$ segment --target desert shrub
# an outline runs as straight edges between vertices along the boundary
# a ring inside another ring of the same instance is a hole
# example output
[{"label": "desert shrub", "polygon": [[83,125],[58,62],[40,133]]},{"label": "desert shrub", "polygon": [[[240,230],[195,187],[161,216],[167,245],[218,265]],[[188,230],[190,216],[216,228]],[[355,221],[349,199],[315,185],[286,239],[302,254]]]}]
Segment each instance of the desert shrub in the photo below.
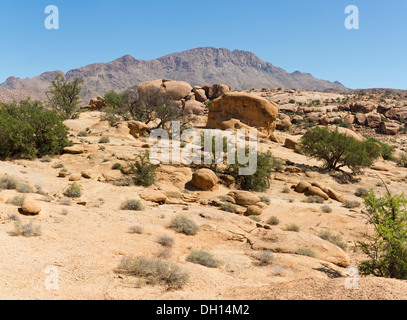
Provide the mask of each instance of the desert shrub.
[{"label": "desert shrub", "polygon": [[48,163],[52,161],[52,158],[48,155],[46,155],[41,158],[41,162],[43,162]]},{"label": "desert shrub", "polygon": [[345,200],[347,201],[343,202],[343,206],[346,208],[351,209],[360,207],[361,203],[357,201],[349,200]]},{"label": "desert shrub", "polygon": [[80,78],[76,78],[71,82],[67,80],[61,75],[57,75],[55,79],[51,83],[49,89],[47,93],[48,103],[51,108],[57,112],[59,116],[63,119],[69,119],[77,117],[80,111],[79,105],[81,101],[82,83],[83,85],[84,80]]},{"label": "desert shrub", "polygon": [[269,218],[266,223],[270,225],[277,225],[281,222],[280,221],[277,217],[273,216]]},{"label": "desert shrub", "polygon": [[63,123],[61,118],[54,111],[46,109],[39,101],[32,101],[28,99],[23,101],[10,103],[0,103],[0,158],[5,159],[11,157],[32,159],[36,157],[42,157],[46,155],[53,155],[59,153],[62,149],[70,144],[68,140],[68,129]]},{"label": "desert shrub", "polygon": [[343,242],[340,236],[336,235],[334,235],[329,231],[323,231],[319,233],[319,237],[322,239],[332,243],[336,245],[342,249],[345,250],[347,247],[346,243]]},{"label": "desert shrub", "polygon": [[288,194],[289,192],[290,194],[290,188],[286,186],[285,186],[282,191],[282,193]]},{"label": "desert shrub", "polygon": [[193,221],[185,216],[181,215],[177,215],[171,222],[170,227],[176,230],[177,232],[186,234],[187,235],[195,235],[199,230],[199,226]]},{"label": "desert shrub", "polygon": [[64,168],[64,164],[61,162],[58,163],[53,166],[53,168],[57,169],[61,169]]},{"label": "desert shrub", "polygon": [[175,243],[175,241],[173,237],[166,235],[162,235],[157,237],[157,242],[161,245],[165,247],[172,247]]},{"label": "desert shrub", "polygon": [[33,188],[32,187],[25,183],[18,183],[16,189],[18,192],[23,193],[31,193],[33,192]]},{"label": "desert shrub", "polygon": [[280,168],[281,164],[279,161],[274,158],[270,151],[266,152],[257,152],[257,169],[255,173],[251,175],[243,175],[239,174],[239,169],[248,165],[240,165],[237,160],[235,164],[230,164],[228,167],[228,171],[235,179],[236,186],[243,190],[264,191],[269,188],[271,180],[271,173],[276,170]]},{"label": "desert shrub", "polygon": [[396,146],[392,146],[381,141],[377,139],[369,137],[365,137],[366,139],[372,143],[376,143],[376,144],[380,145],[380,153],[384,160],[393,160],[395,159],[393,155],[394,151],[398,148]]},{"label": "desert shrub", "polygon": [[236,213],[236,206],[233,204],[229,202],[225,202],[227,203],[223,203],[220,208],[221,210],[233,213]]},{"label": "desert shrub", "polygon": [[149,152],[144,152],[146,153],[138,154],[134,162],[128,162],[125,167],[121,168],[122,173],[129,175],[132,179],[135,185],[139,185],[147,187],[152,185],[154,183],[156,176],[156,165],[152,164],[149,159]]},{"label": "desert shrub", "polygon": [[255,257],[259,262],[260,265],[265,266],[271,264],[275,259],[274,255],[273,254],[270,250],[262,250],[258,252],[258,253]]},{"label": "desert shrub", "polygon": [[104,143],[108,143],[110,142],[110,138],[107,136],[102,136],[99,140],[98,142],[104,144]]},{"label": "desert shrub", "polygon": [[88,132],[86,131],[81,131],[76,135],[79,137],[87,137],[88,136]]},{"label": "desert shrub", "polygon": [[144,209],[144,207],[140,200],[131,199],[130,200],[126,200],[126,201],[122,203],[120,209],[123,210],[139,211],[143,211]]},{"label": "desert shrub", "polygon": [[365,197],[369,196],[369,191],[367,189],[363,188],[358,188],[355,193],[355,196],[360,197]]},{"label": "desert shrub", "polygon": [[321,204],[325,201],[324,200],[322,197],[315,195],[311,196],[309,196],[304,199],[303,202],[308,203],[316,203]]},{"label": "desert shrub", "polygon": [[20,221],[16,221],[15,224],[14,229],[10,234],[13,236],[21,236],[28,237],[39,236],[42,234],[41,227],[38,225],[33,225],[32,222],[28,223],[23,223]]},{"label": "desert shrub", "polygon": [[220,266],[221,262],[213,257],[213,255],[205,251],[199,250],[197,251],[193,251],[187,256],[186,261],[205,266],[211,268],[216,268]]},{"label": "desert shrub", "polygon": [[24,200],[25,196],[21,195],[17,195],[12,198],[8,199],[6,203],[9,204],[11,204],[17,206],[22,206],[22,204]]},{"label": "desert shrub", "polygon": [[298,248],[298,249],[294,251],[294,254],[306,256],[315,258],[316,257],[316,253],[311,248],[301,247],[303,248]]},{"label": "desert shrub", "polygon": [[63,194],[67,197],[70,198],[78,198],[81,196],[82,192],[80,187],[77,183],[73,183],[65,190]]},{"label": "desert shrub", "polygon": [[300,231],[300,227],[299,226],[295,224],[290,224],[292,225],[288,225],[285,230],[288,231],[298,232]]},{"label": "desert shrub", "polygon": [[321,210],[325,213],[330,213],[332,212],[332,208],[331,207],[327,205],[323,205],[322,207],[321,205]]},{"label": "desert shrub", "polygon": [[407,168],[407,153],[404,152],[396,161],[397,165],[401,167]]},{"label": "desert shrub", "polygon": [[122,178],[116,181],[114,181],[114,185],[119,186],[133,186],[134,184],[134,182],[132,178],[130,177],[125,177],[123,178]]},{"label": "desert shrub", "polygon": [[373,233],[369,234],[367,233],[363,234],[364,241],[358,241],[356,245],[356,249],[366,255],[368,259],[360,263],[359,268],[362,275],[372,275],[407,280],[407,208],[406,210],[407,201],[404,194],[398,195],[393,195],[389,191],[382,197],[377,197],[371,189],[369,196],[365,198],[364,202],[366,209],[366,214],[368,221],[373,227]]},{"label": "desert shrub", "polygon": [[142,234],[144,232],[144,228],[142,226],[134,225],[133,227],[132,225],[129,229],[130,234],[131,233]]},{"label": "desert shrub", "polygon": [[260,222],[261,220],[262,219],[258,216],[254,215],[250,215],[249,217],[248,215],[248,218],[256,222]]},{"label": "desert shrub", "polygon": [[17,215],[13,213],[9,213],[8,215],[8,219],[15,221],[21,221],[21,220]]},{"label": "desert shrub", "polygon": [[12,190],[17,188],[18,182],[19,184],[18,180],[8,175],[7,175],[0,177],[0,189]]},{"label": "desert shrub", "polygon": [[161,260],[154,260],[141,257],[136,258],[129,256],[125,256],[122,260],[118,268],[118,272],[124,272],[131,275],[144,279],[146,283],[151,285],[162,284],[166,286],[168,290],[181,288],[189,281],[189,275],[173,263]]},{"label": "desert shrub", "polygon": [[263,195],[259,196],[259,197],[261,201],[262,202],[268,205],[270,205],[270,198],[268,196]]},{"label": "desert shrub", "polygon": [[57,203],[61,205],[68,206],[70,206],[72,204],[72,200],[68,198],[65,198],[57,200]]},{"label": "desert shrub", "polygon": [[112,165],[111,169],[114,170],[121,170],[122,166],[120,163],[116,163]]},{"label": "desert shrub", "polygon": [[341,118],[337,118],[333,120],[332,123],[332,124],[337,125],[339,125],[343,123]]},{"label": "desert shrub", "polygon": [[328,170],[338,170],[342,167],[347,166],[354,171],[358,170],[364,167],[368,167],[372,165],[372,160],[380,156],[380,147],[376,144],[368,140],[361,142],[338,131],[339,130],[331,131],[325,127],[315,127],[315,128],[308,130],[301,139],[301,149],[305,154],[309,156],[325,162],[325,165]]}]

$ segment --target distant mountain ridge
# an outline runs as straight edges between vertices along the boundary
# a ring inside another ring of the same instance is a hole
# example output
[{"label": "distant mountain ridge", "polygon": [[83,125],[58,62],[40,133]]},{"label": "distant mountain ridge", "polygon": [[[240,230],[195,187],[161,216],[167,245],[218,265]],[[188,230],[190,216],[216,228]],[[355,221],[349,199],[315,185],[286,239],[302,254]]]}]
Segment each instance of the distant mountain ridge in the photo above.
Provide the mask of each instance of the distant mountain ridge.
[{"label": "distant mountain ridge", "polygon": [[[297,71],[290,73],[269,63],[262,60],[253,53],[247,51],[235,50],[231,51],[223,48],[203,47],[171,54],[152,60],[137,60],[128,54],[109,63],[97,63],[88,65],[84,67],[68,71],[65,75],[68,80],[78,77],[85,78],[83,97],[85,101],[101,95],[110,90],[122,91],[141,82],[162,78],[166,79],[186,81],[193,86],[198,85],[222,83],[230,85],[236,90],[245,90],[253,88],[286,88],[322,91],[329,89],[334,90],[348,90],[339,81],[332,82],[315,78],[310,74]],[[12,96],[29,95],[37,99],[44,99],[49,83],[58,73],[65,74],[61,71],[50,71],[33,78],[22,79],[14,77],[10,77],[4,82],[0,84],[0,99],[8,99]]]}]

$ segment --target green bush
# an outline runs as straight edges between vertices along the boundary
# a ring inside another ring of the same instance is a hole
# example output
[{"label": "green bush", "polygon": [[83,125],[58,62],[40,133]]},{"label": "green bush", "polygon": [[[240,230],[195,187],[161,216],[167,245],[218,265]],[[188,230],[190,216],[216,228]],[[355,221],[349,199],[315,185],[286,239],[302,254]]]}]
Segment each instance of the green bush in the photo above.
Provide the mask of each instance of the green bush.
[{"label": "green bush", "polygon": [[316,127],[307,131],[302,138],[300,143],[302,152],[311,157],[324,161],[327,169],[330,170],[338,170],[342,167],[347,166],[354,171],[364,167],[368,167],[372,165],[372,160],[380,156],[380,147],[376,144],[368,140],[361,142],[340,132],[337,130],[331,131],[325,127]]},{"label": "green bush", "polygon": [[171,222],[170,227],[176,230],[177,232],[186,234],[187,235],[195,235],[199,230],[199,226],[193,221],[185,216],[181,215],[177,215]]},{"label": "green bush", "polygon": [[326,205],[325,205],[321,207],[321,210],[325,213],[330,213],[332,212],[332,208],[330,206]]},{"label": "green bush", "polygon": [[197,250],[199,251],[193,251],[187,256],[186,261],[205,266],[211,268],[216,268],[220,266],[221,262],[213,257],[213,255],[205,251]]},{"label": "green bush", "polygon": [[355,196],[360,197],[365,197],[369,196],[369,191],[367,189],[363,188],[358,188],[355,193]]},{"label": "green bush", "polygon": [[107,136],[102,136],[99,140],[98,142],[104,144],[104,143],[108,143],[110,142],[110,138]]},{"label": "green bush", "polygon": [[228,166],[228,173],[234,177],[235,179],[236,186],[243,190],[264,191],[270,187],[271,177],[271,172],[281,169],[281,162],[280,162],[274,158],[270,151],[266,152],[257,152],[257,168],[256,172],[252,175],[239,175],[239,168],[245,167],[245,165],[239,165],[236,160],[236,164],[232,164]]},{"label": "green bush", "polygon": [[352,209],[360,207],[361,203],[357,202],[359,201],[345,200],[347,201],[343,202],[343,205],[345,208]]},{"label": "green bush", "polygon": [[157,238],[157,242],[161,245],[165,247],[172,247],[175,243],[175,239],[170,236],[166,235],[162,235]]},{"label": "green bush", "polygon": [[149,159],[149,153],[145,151],[145,153],[137,155],[137,156],[134,162],[128,162],[125,167],[121,168],[122,173],[129,175],[132,178],[135,185],[139,185],[147,187],[152,185],[154,183],[156,176],[156,165],[152,164]]},{"label": "green bush", "polygon": [[0,103],[0,158],[5,159],[10,157],[17,158],[25,158],[32,159],[36,157],[40,158],[46,155],[53,155],[61,152],[62,149],[71,144],[68,140],[68,128],[63,124],[62,120],[55,111],[47,110],[39,101],[32,101],[28,99],[20,102],[6,103]]},{"label": "green bush", "polygon": [[84,82],[84,80],[80,78],[76,78],[71,82],[67,80],[61,75],[57,75],[55,79],[51,83],[49,89],[47,93],[48,103],[51,109],[55,110],[60,117],[64,119],[69,119],[77,117],[80,111],[79,107],[80,103],[82,89],[82,85]]},{"label": "green bush", "polygon": [[162,284],[166,286],[168,290],[181,288],[189,281],[189,275],[173,263],[161,260],[154,260],[141,257],[136,258],[129,256],[125,256],[122,260],[118,268],[118,272],[123,272],[146,280],[146,283],[151,285]]},{"label": "green bush", "polygon": [[78,184],[77,183],[73,183],[65,190],[63,194],[67,197],[72,198],[78,198],[80,197],[82,193],[80,188]]},{"label": "green bush", "polygon": [[123,210],[139,211],[143,211],[144,209],[144,207],[140,200],[131,199],[130,200],[126,200],[126,201],[122,203],[120,209]]},{"label": "green bush", "polygon": [[372,190],[370,190],[370,195],[366,197],[364,203],[366,207],[368,221],[373,225],[373,234],[364,234],[364,241],[358,241],[355,248],[364,254],[369,258],[360,264],[359,269],[362,275],[373,275],[381,277],[385,277],[401,279],[407,280],[407,208],[406,210],[407,201],[404,194],[398,195],[392,195],[389,191],[382,197],[377,198]]},{"label": "green bush", "polygon": [[384,160],[395,160],[394,156],[393,155],[394,152],[397,148],[397,146],[392,146],[381,141],[377,139],[369,137],[365,137],[367,140],[368,141],[374,144],[378,144],[380,147],[380,153]]}]

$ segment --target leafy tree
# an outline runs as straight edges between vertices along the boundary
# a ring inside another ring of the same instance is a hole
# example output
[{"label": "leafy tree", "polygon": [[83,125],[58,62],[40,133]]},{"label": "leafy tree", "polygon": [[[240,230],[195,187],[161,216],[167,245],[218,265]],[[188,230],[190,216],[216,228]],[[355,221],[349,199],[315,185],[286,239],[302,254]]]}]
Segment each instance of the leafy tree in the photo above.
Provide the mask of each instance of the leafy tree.
[{"label": "leafy tree", "polygon": [[68,138],[68,128],[63,124],[62,120],[55,111],[46,109],[39,101],[32,101],[29,99],[21,102],[5,103],[0,103],[0,158],[3,159],[10,157],[29,158],[41,157],[45,155],[53,155],[59,153],[63,147],[70,145]]},{"label": "leafy tree", "polygon": [[47,93],[48,102],[51,108],[58,112],[59,116],[65,119],[69,119],[77,117],[79,112],[79,107],[82,90],[82,85],[84,82],[84,80],[80,78],[76,78],[71,82],[65,79],[65,77],[59,74],[55,78],[51,83],[49,89]]},{"label": "leafy tree", "polygon": [[300,143],[302,152],[311,157],[324,161],[327,169],[330,170],[338,170],[342,167],[347,166],[354,171],[364,167],[368,167],[372,165],[372,160],[380,156],[380,147],[376,144],[369,140],[362,142],[357,140],[342,133],[337,130],[331,131],[325,127],[316,127],[307,131],[302,138]]},{"label": "leafy tree", "polygon": [[372,234],[364,234],[364,241],[358,241],[355,248],[368,256],[368,260],[362,261],[359,267],[361,274],[366,275],[372,274],[376,276],[403,279],[407,279],[407,211],[406,207],[407,201],[403,194],[399,195],[392,195],[389,191],[382,197],[377,198],[371,189],[369,196],[365,197],[365,204],[367,211],[366,215],[374,230]]}]

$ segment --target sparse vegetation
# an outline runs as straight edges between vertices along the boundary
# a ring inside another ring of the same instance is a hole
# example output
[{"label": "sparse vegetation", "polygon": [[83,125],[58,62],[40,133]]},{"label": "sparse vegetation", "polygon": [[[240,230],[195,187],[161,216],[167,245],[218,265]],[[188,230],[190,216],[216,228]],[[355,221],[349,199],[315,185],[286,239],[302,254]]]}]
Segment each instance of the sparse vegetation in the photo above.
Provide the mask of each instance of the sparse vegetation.
[{"label": "sparse vegetation", "polygon": [[14,226],[14,230],[9,233],[13,236],[21,236],[28,237],[41,236],[42,234],[41,227],[38,225],[34,225],[32,222],[28,223],[23,223],[20,221],[16,221]]},{"label": "sparse vegetation", "polygon": [[314,258],[316,258],[316,253],[311,248],[301,247],[294,251],[294,254],[306,256]]},{"label": "sparse vegetation", "polygon": [[140,278],[145,280],[147,284],[153,285],[162,284],[166,286],[167,290],[180,289],[189,281],[189,275],[178,266],[171,262],[160,260],[154,260],[141,257],[134,258],[130,256],[125,256],[122,260],[118,268],[118,272],[123,272]]},{"label": "sparse vegetation", "polygon": [[7,204],[11,204],[17,206],[22,206],[22,204],[24,200],[25,196],[21,195],[18,195],[14,196],[14,197],[7,200]]},{"label": "sparse vegetation", "polygon": [[347,247],[346,243],[343,242],[340,236],[336,235],[334,235],[329,231],[323,231],[319,233],[319,236],[320,238],[332,243],[336,245],[342,249],[345,250]]},{"label": "sparse vegetation", "polygon": [[187,256],[186,260],[193,263],[202,265],[211,268],[216,268],[220,266],[221,262],[213,257],[213,255],[205,251],[199,250],[197,251],[193,251]]},{"label": "sparse vegetation", "polygon": [[233,213],[236,213],[236,206],[233,204],[229,202],[226,202],[222,204],[220,208],[221,210]]},{"label": "sparse vegetation", "polygon": [[297,225],[295,224],[291,224],[287,226],[285,230],[288,231],[298,232],[300,231],[300,227]]},{"label": "sparse vegetation", "polygon": [[277,217],[273,216],[269,218],[266,223],[270,225],[277,225],[281,222],[280,221]]},{"label": "sparse vegetation", "polygon": [[175,239],[173,237],[166,235],[162,235],[157,237],[157,242],[161,245],[165,247],[172,247],[175,243]]},{"label": "sparse vegetation", "polygon": [[143,227],[138,225],[133,225],[135,226],[131,226],[129,229],[129,231],[130,233],[141,234],[144,232],[144,228]]},{"label": "sparse vegetation", "polygon": [[323,205],[322,207],[321,205],[321,210],[325,213],[330,213],[332,212],[332,208],[328,205]]},{"label": "sparse vegetation", "polygon": [[80,187],[77,183],[73,183],[65,190],[63,194],[67,197],[70,198],[77,198],[81,197],[82,192]]},{"label": "sparse vegetation", "polygon": [[110,138],[107,136],[102,136],[99,140],[98,142],[102,144],[108,143],[110,142]]},{"label": "sparse vegetation", "polygon": [[250,215],[249,217],[248,215],[248,218],[256,222],[260,222],[261,220],[262,219],[258,216],[254,215]]},{"label": "sparse vegetation", "polygon": [[25,183],[18,183],[16,189],[18,192],[23,193],[32,193],[34,191],[32,187]]},{"label": "sparse vegetation", "polygon": [[258,254],[254,257],[260,262],[258,263],[262,266],[270,265],[275,259],[275,258],[273,254],[270,250],[262,250],[258,252]]},{"label": "sparse vegetation", "polygon": [[135,185],[140,185],[146,187],[150,186],[154,183],[156,176],[156,165],[152,164],[149,159],[149,153],[145,151],[145,153],[137,155],[135,162],[128,162],[126,166],[121,168],[122,173],[129,175],[132,179]]},{"label": "sparse vegetation", "polygon": [[120,209],[123,210],[139,211],[143,211],[144,210],[144,206],[141,202],[140,200],[130,199],[131,200],[127,200],[122,203]]},{"label": "sparse vegetation", "polygon": [[171,222],[170,227],[176,230],[177,232],[186,234],[187,235],[195,235],[199,230],[199,226],[192,220],[182,215],[177,215]]},{"label": "sparse vegetation", "polygon": [[347,200],[344,203],[343,201],[343,205],[345,208],[352,209],[357,208],[361,206],[361,203],[357,201]]},{"label": "sparse vegetation", "polygon": [[316,203],[321,204],[325,201],[324,200],[322,197],[318,196],[310,196],[306,197],[303,201],[303,202],[308,203]]},{"label": "sparse vegetation", "polygon": [[18,180],[8,175],[7,175],[0,177],[0,189],[12,190],[17,188],[18,182],[19,184]]},{"label": "sparse vegetation", "polygon": [[268,205],[270,205],[270,199],[269,197],[265,195],[261,195],[260,197],[259,195],[260,200],[264,203]]},{"label": "sparse vegetation", "polygon": [[367,189],[363,188],[358,188],[355,193],[355,196],[360,197],[365,197],[369,196],[369,191]]}]

